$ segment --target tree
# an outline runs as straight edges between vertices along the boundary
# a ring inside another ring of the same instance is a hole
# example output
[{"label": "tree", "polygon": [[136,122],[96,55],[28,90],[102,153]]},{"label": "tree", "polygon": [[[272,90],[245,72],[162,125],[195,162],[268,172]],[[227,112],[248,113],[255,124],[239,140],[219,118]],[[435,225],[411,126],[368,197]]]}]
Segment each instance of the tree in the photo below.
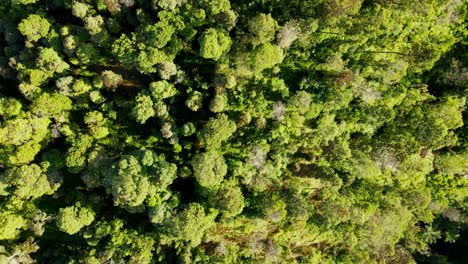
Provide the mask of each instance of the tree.
[{"label": "tree", "polygon": [[201,0],[199,3],[201,7],[205,10],[211,15],[216,15],[222,12],[224,12],[230,9],[230,1],[228,0],[217,0],[213,1],[205,0]]},{"label": "tree", "polygon": [[87,4],[76,1],[73,1],[72,4],[72,14],[77,17],[83,19],[85,18],[89,9],[89,7]]},{"label": "tree", "polygon": [[16,165],[28,163],[33,160],[35,156],[40,150],[41,146],[39,143],[47,139],[49,132],[48,127],[50,123],[50,119],[30,115],[26,115],[21,118],[11,119],[3,123],[3,127],[0,127],[0,143],[3,147],[0,150],[0,164],[4,163],[12,165]]},{"label": "tree", "polygon": [[188,99],[186,100],[185,105],[191,110],[196,112],[197,111],[202,108],[203,101],[203,97],[202,93],[198,92],[199,91],[195,91],[190,94]]},{"label": "tree", "polygon": [[1,210],[0,213],[0,240],[6,240],[15,239],[19,234],[22,228],[26,226],[26,221],[22,218],[20,214],[15,214],[11,212],[9,212],[5,210]]},{"label": "tree", "polygon": [[113,164],[111,170],[107,173],[104,184],[109,193],[113,196],[115,206],[121,206],[130,210],[141,205],[149,193],[150,185],[149,179],[143,172],[143,168],[137,158],[131,155],[127,155],[122,157],[119,161]]},{"label": "tree", "polygon": [[136,59],[138,55],[138,51],[136,48],[136,35],[135,33],[131,33],[128,37],[126,34],[122,34],[112,45],[111,49],[112,53],[119,61],[125,65],[130,66],[136,62]]},{"label": "tree", "polygon": [[70,140],[72,145],[67,151],[65,162],[67,167],[69,171],[73,173],[77,173],[81,171],[86,165],[86,153],[93,143],[93,139],[91,136],[83,134],[73,135]]},{"label": "tree", "polygon": [[221,24],[224,28],[225,30],[229,31],[233,29],[235,27],[237,20],[238,17],[235,12],[231,10],[227,10],[227,11],[221,13],[217,15],[217,19]]},{"label": "tree", "polygon": [[295,40],[299,38],[301,33],[301,29],[298,23],[294,21],[288,21],[287,23],[282,26],[279,30],[277,34],[277,44],[280,48],[285,49],[289,48],[293,43]]},{"label": "tree", "polygon": [[228,99],[226,95],[224,94],[216,94],[214,98],[211,101],[209,107],[212,112],[217,113],[221,112],[226,108]]},{"label": "tree", "polygon": [[227,172],[227,166],[223,157],[220,153],[213,151],[209,151],[198,154],[194,156],[191,163],[193,168],[195,178],[200,185],[207,188],[216,187],[223,181],[223,179]]},{"label": "tree", "polygon": [[172,97],[178,93],[177,89],[171,84],[164,80],[162,81],[152,82],[150,85],[149,91],[154,99],[159,100],[166,99]]},{"label": "tree", "polygon": [[106,137],[109,133],[109,130],[107,126],[108,124],[108,120],[104,117],[102,113],[97,111],[94,111],[87,113],[84,118],[85,125],[86,124],[87,124],[90,131],[90,133],[94,138],[99,139]]},{"label": "tree", "polygon": [[150,47],[159,48],[163,48],[168,44],[171,39],[173,34],[175,33],[175,29],[172,25],[165,21],[161,21],[157,23],[152,25],[146,25],[140,29],[139,33],[143,36],[145,40],[145,44]]},{"label": "tree", "polygon": [[200,44],[200,54],[203,58],[212,59],[216,61],[220,59],[222,55],[229,51],[232,42],[228,35],[222,31],[214,28],[210,28],[203,33],[198,40]]},{"label": "tree", "polygon": [[61,94],[56,93],[52,94],[44,93],[36,99],[33,103],[31,107],[31,112],[38,116],[44,116],[51,119],[55,119],[58,122],[68,122],[68,113],[72,108],[72,101],[67,97]]},{"label": "tree", "polygon": [[224,184],[218,191],[216,195],[216,208],[219,208],[220,212],[225,217],[229,218],[234,217],[240,214],[245,206],[244,197],[241,190],[237,185],[231,184]]},{"label": "tree", "polygon": [[98,15],[96,16],[88,16],[83,19],[85,24],[85,28],[87,29],[90,34],[94,35],[99,33],[102,31],[104,23],[102,16]]},{"label": "tree", "polygon": [[198,138],[201,144],[207,149],[217,149],[221,147],[221,143],[229,138],[236,130],[236,125],[233,121],[229,120],[228,116],[224,114],[219,114],[216,118],[212,118],[207,122],[203,128],[198,134]]},{"label": "tree", "polygon": [[278,46],[270,44],[265,44],[257,47],[253,52],[251,60],[251,64],[252,68],[255,73],[259,73],[266,69],[271,68],[279,63],[283,60],[283,52]]},{"label": "tree", "polygon": [[158,67],[158,72],[161,79],[168,80],[173,76],[176,75],[177,71],[176,65],[172,62],[166,61],[161,62]]},{"label": "tree", "polygon": [[180,0],[152,0],[152,5],[153,9],[157,10],[159,8],[157,7],[164,9],[173,10],[177,8],[178,6],[182,5],[182,1]]},{"label": "tree", "polygon": [[[136,230],[130,227],[121,219],[114,219],[110,221],[100,221],[95,224],[95,228],[87,231],[85,237],[88,244],[93,245],[103,242],[105,246],[96,249],[97,253],[87,252],[85,254],[80,254],[79,261],[95,263],[101,263],[115,261],[126,261],[133,264],[140,263],[150,263],[152,259],[155,240],[149,235],[141,231]],[[102,239],[107,237],[110,239]]]},{"label": "tree", "polygon": [[136,100],[136,105],[133,110],[133,115],[139,123],[143,124],[147,121],[146,120],[154,116],[155,114],[154,105],[150,95],[145,93],[141,93],[137,95]]},{"label": "tree", "polygon": [[120,12],[121,10],[121,5],[118,0],[104,0],[104,3],[108,10],[111,14],[116,14]]},{"label": "tree", "polygon": [[161,50],[154,48],[149,47],[145,50],[139,52],[137,59],[137,64],[140,71],[144,73],[152,73],[157,71],[158,69],[154,66],[159,63],[163,62],[167,57],[166,53],[165,53]]},{"label": "tree", "polygon": [[6,172],[4,176],[8,184],[15,187],[11,194],[21,199],[27,200],[33,198],[37,198],[47,194],[52,194],[54,191],[47,177],[44,173],[41,167],[35,164],[29,165],[23,165],[19,167],[16,167]]},{"label": "tree", "polygon": [[84,227],[88,226],[93,222],[95,217],[95,213],[91,209],[77,205],[73,206],[70,206],[60,209],[57,216],[57,223],[56,221],[57,226],[61,231],[72,235],[80,231]]},{"label": "tree", "polygon": [[270,42],[274,39],[276,30],[278,27],[277,23],[271,16],[271,14],[265,15],[267,14],[259,14],[252,18],[249,22],[249,30],[252,35],[251,40],[254,45],[259,45],[265,43]]},{"label": "tree", "polygon": [[174,219],[166,221],[164,224],[164,232],[166,235],[168,240],[177,241],[187,242],[189,246],[194,247],[200,244],[205,233],[214,223],[214,218],[216,217],[217,213],[213,211],[206,213],[204,207],[197,203],[192,203],[178,213]]},{"label": "tree", "polygon": [[437,156],[434,162],[434,167],[439,173],[447,175],[466,175],[468,172],[468,152],[462,153],[445,153]]},{"label": "tree", "polygon": [[18,25],[18,29],[22,35],[26,37],[28,41],[33,42],[35,42],[42,38],[43,38],[48,34],[50,27],[50,23],[44,18],[40,16],[35,14],[31,14],[26,18],[21,21]]},{"label": "tree", "polygon": [[101,73],[101,79],[102,77],[104,87],[110,89],[110,90],[114,90],[122,83],[123,79],[122,75],[114,73],[113,71],[106,70]]},{"label": "tree", "polygon": [[56,51],[50,48],[45,48],[40,50],[39,55],[36,62],[40,69],[51,73],[48,74],[51,75],[54,73],[61,73],[66,70],[69,69],[69,65],[65,62],[63,60]]},{"label": "tree", "polygon": [[4,118],[4,119],[8,119],[16,116],[20,114],[22,106],[22,104],[16,99],[15,98],[3,97],[4,98],[0,98],[0,116]]},{"label": "tree", "polygon": [[403,263],[440,261],[464,262],[455,255],[441,257],[439,241],[459,241],[466,222],[467,153],[466,98],[466,1],[350,0],[245,0],[239,1],[217,0],[2,0],[0,10],[0,263],[300,263]]}]

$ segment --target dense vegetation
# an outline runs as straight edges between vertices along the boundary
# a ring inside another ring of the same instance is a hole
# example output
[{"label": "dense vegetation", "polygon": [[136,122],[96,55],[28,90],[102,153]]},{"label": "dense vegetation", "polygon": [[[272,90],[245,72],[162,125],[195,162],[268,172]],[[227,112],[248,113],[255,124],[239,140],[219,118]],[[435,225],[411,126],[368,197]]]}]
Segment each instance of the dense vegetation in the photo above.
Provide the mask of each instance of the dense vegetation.
[{"label": "dense vegetation", "polygon": [[79,0],[1,0],[0,11],[0,263],[398,263],[463,261],[436,249],[445,243],[455,243],[468,223],[468,139],[467,122],[468,57],[467,2],[460,0]]}]

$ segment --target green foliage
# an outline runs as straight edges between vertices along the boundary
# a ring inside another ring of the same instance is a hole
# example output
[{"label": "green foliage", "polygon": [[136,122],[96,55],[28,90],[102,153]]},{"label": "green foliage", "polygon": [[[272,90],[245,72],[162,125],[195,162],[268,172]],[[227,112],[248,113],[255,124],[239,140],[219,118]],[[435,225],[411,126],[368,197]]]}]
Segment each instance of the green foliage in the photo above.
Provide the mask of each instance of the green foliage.
[{"label": "green foliage", "polygon": [[171,62],[165,61],[163,61],[158,67],[158,72],[161,79],[169,80],[167,79],[169,79],[177,73],[177,69],[175,64]]},{"label": "green foliage", "polygon": [[154,116],[155,114],[154,105],[151,96],[145,93],[140,93],[136,98],[136,105],[134,109],[133,110],[133,114],[138,122],[142,124],[143,124],[147,121],[146,120]]},{"label": "green foliage", "polygon": [[228,0],[216,0],[212,1],[206,0],[202,0],[200,1],[199,2],[200,6],[207,11],[211,15],[215,15],[226,11],[230,9],[230,1]]},{"label": "green foliage", "polygon": [[16,167],[6,172],[4,178],[8,184],[15,187],[14,191],[11,191],[11,195],[13,195],[21,199],[27,200],[31,198],[35,198],[40,197],[46,194],[52,194],[54,190],[53,190],[51,185],[47,177],[39,166],[35,164],[29,165],[23,165],[19,167]]},{"label": "green foliage", "polygon": [[115,205],[119,205],[130,208],[140,206],[147,196],[149,191],[150,185],[149,179],[142,172],[143,168],[135,156],[127,156],[122,158],[117,162],[113,164],[112,169],[106,176],[105,183],[108,187],[109,192],[113,195]]},{"label": "green foliage", "polygon": [[130,37],[125,34],[122,34],[112,45],[112,52],[115,57],[122,63],[126,65],[132,65],[135,61],[136,56],[137,58],[137,50],[135,49],[136,43],[136,35],[134,34],[130,34]]},{"label": "green foliage", "polygon": [[94,261],[96,263],[118,260],[124,261],[125,260],[129,263],[150,263],[152,256],[153,245],[155,244],[155,239],[148,235],[142,234],[136,230],[127,228],[121,220],[116,219],[108,222],[104,221],[98,222],[91,230],[86,232],[84,235],[89,245],[96,245],[104,238],[109,237],[110,239],[106,241],[106,245],[99,255],[96,255],[90,252],[86,255],[82,255],[81,260],[88,262]]},{"label": "green foliage", "polygon": [[234,217],[242,213],[242,211],[245,206],[244,198],[241,190],[237,185],[226,184],[218,190],[216,197],[216,206],[220,211],[224,217]]},{"label": "green foliage", "polygon": [[162,48],[167,45],[175,31],[173,26],[164,21],[161,21],[153,25],[148,25],[143,28],[141,33],[145,39],[145,44],[150,47],[157,48]]},{"label": "green foliage", "polygon": [[22,35],[26,37],[28,41],[35,42],[42,38],[43,38],[48,34],[50,27],[50,23],[44,18],[39,15],[34,14],[30,14],[27,18],[22,20],[18,25],[18,29]]},{"label": "green foliage", "polygon": [[101,79],[102,77],[104,87],[110,89],[114,89],[119,86],[122,82],[123,80],[122,76],[111,71],[103,71],[101,74]]},{"label": "green foliage", "polygon": [[39,67],[44,70],[48,72],[48,74],[53,73],[61,73],[66,70],[69,69],[69,65],[65,62],[62,59],[56,51],[50,48],[46,48],[40,50],[38,58],[36,62]]},{"label": "green foliage", "polygon": [[164,81],[152,82],[150,85],[149,90],[151,94],[151,95],[154,99],[159,100],[166,99],[172,97],[177,94],[177,91],[173,85],[168,82],[163,80]]},{"label": "green foliage", "polygon": [[106,137],[109,133],[109,129],[106,126],[107,121],[104,117],[102,113],[97,111],[93,111],[88,113],[84,116],[84,123],[88,125],[90,132],[90,133],[94,138],[99,139]]},{"label": "green foliage", "polygon": [[205,233],[214,223],[214,218],[216,217],[217,213],[213,211],[206,213],[204,207],[197,203],[191,203],[185,208],[173,219],[164,224],[165,229],[165,233],[169,236],[171,240],[185,242],[192,247],[196,246],[200,244]]},{"label": "green foliage", "polygon": [[271,16],[271,14],[265,15],[267,14],[258,14],[250,20],[248,25],[250,33],[252,34],[252,40],[251,40],[254,45],[257,45],[265,43],[270,42],[275,38],[275,33],[278,26],[275,20]]},{"label": "green foliage", "polygon": [[222,55],[229,51],[232,42],[229,36],[222,31],[212,28],[210,28],[203,33],[199,38],[200,48],[200,55],[204,58],[212,59],[216,61],[220,59]]},{"label": "green foliage", "polygon": [[467,210],[468,139],[467,134],[466,1],[454,0],[389,1],[337,0],[304,1],[144,0],[0,0],[0,263],[375,263],[464,262],[452,249],[461,244],[468,221]]},{"label": "green foliage", "polygon": [[59,122],[68,122],[68,113],[72,108],[72,101],[67,97],[63,95],[56,93],[52,94],[44,93],[36,99],[33,103],[31,107],[31,112],[38,116],[44,116],[48,118],[53,119]]},{"label": "green foliage", "polygon": [[212,112],[216,113],[221,112],[225,109],[228,102],[227,101],[228,99],[226,95],[222,94],[216,94],[215,96],[210,103],[209,107]]},{"label": "green foliage", "polygon": [[197,181],[201,186],[209,188],[218,186],[222,181],[227,172],[227,166],[223,157],[220,153],[213,151],[210,151],[195,155],[192,161],[192,165],[195,177]]},{"label": "green foliage", "polygon": [[77,135],[71,139],[72,146],[68,149],[66,157],[66,165],[71,173],[76,173],[80,171],[85,167],[86,163],[86,158],[85,154],[92,145],[93,141],[93,137],[86,135]]},{"label": "green foliage", "polygon": [[462,153],[448,153],[441,155],[437,156],[435,162],[434,167],[439,173],[447,175],[465,175],[468,171],[468,152]]},{"label": "green foliage", "polygon": [[194,92],[190,94],[189,98],[187,99],[185,103],[188,108],[195,112],[199,110],[203,105],[203,97],[202,93],[198,92],[199,91],[194,91]]},{"label": "green foliage", "polygon": [[22,105],[21,102],[13,98],[0,98],[0,116],[1,116],[5,119],[10,119],[8,118],[14,117],[20,114]]},{"label": "green foliage", "polygon": [[104,21],[102,17],[98,15],[99,16],[88,16],[84,18],[84,21],[85,27],[89,32],[91,34],[96,34],[101,32],[104,24]]},{"label": "green foliage", "polygon": [[236,125],[233,121],[229,120],[228,116],[224,114],[219,114],[216,118],[212,118],[207,122],[203,128],[198,134],[198,138],[201,144],[207,149],[215,149],[220,148],[222,143],[231,137],[236,130]]},{"label": "green foliage", "polygon": [[40,150],[41,145],[39,143],[45,141],[49,133],[48,128],[50,120],[46,118],[28,115],[22,118],[10,119],[3,123],[3,127],[0,127],[0,144],[2,147],[0,150],[0,163],[14,165],[21,164],[25,164],[33,160],[35,156]]},{"label": "green foliage", "polygon": [[259,73],[266,69],[271,68],[282,61],[283,57],[283,52],[278,46],[269,44],[265,44],[260,46],[255,49],[252,55],[251,62],[252,68],[255,73]]},{"label": "green foliage", "polygon": [[1,222],[0,229],[0,240],[15,239],[18,235],[20,231],[20,229],[24,227],[26,223],[24,219],[18,214],[14,214],[10,213],[7,211],[2,211],[0,214],[0,224]]},{"label": "green foliage", "polygon": [[68,206],[70,207],[61,208],[58,213],[57,217],[57,221],[56,223],[58,228],[62,231],[71,235],[72,235],[78,232],[84,227],[90,225],[94,220],[95,216],[94,212],[90,209],[85,207],[77,206]]},{"label": "green foliage", "polygon": [[72,4],[72,14],[77,17],[82,19],[85,18],[87,13],[89,9],[89,7],[87,4],[77,1],[73,1]]}]

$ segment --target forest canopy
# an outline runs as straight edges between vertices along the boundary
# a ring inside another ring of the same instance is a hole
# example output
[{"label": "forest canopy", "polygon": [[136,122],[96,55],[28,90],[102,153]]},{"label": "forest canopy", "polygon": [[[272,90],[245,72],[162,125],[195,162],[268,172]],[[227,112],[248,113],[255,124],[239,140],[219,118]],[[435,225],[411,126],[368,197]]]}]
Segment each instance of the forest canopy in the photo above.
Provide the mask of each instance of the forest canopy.
[{"label": "forest canopy", "polygon": [[468,4],[461,0],[236,0],[1,0],[0,9],[0,263],[408,263],[467,263],[468,255],[459,247],[455,255],[447,252],[468,240],[468,119],[466,98],[468,94]]}]

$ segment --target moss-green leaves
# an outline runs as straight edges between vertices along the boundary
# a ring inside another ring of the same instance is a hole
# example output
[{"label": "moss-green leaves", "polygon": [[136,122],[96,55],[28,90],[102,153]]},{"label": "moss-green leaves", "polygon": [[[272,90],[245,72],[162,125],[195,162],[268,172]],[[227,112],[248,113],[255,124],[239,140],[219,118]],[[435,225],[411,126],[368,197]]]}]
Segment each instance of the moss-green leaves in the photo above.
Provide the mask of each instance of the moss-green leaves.
[{"label": "moss-green leaves", "polygon": [[208,121],[198,135],[198,138],[201,144],[207,149],[216,149],[220,148],[222,143],[228,139],[236,130],[236,124],[228,118],[228,116],[224,114],[220,114],[215,118],[213,118]]},{"label": "moss-green leaves", "polygon": [[207,188],[211,187],[215,187],[219,185],[222,181],[227,172],[227,166],[223,157],[220,153],[213,151],[210,151],[195,155],[191,162],[193,169],[195,178],[200,185]]}]

